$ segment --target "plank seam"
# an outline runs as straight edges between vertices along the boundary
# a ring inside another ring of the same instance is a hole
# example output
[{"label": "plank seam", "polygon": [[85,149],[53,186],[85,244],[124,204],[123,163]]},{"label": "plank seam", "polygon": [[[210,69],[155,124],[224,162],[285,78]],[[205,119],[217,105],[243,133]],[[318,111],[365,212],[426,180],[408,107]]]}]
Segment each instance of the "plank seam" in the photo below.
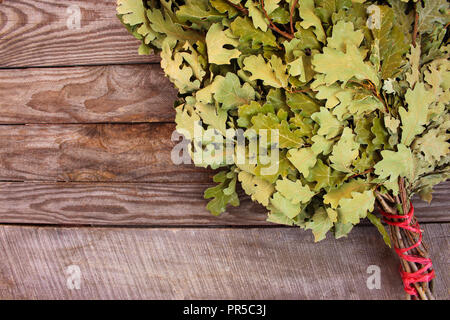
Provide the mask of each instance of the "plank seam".
[{"label": "plank seam", "polygon": [[160,64],[160,62],[158,61],[141,62],[137,62],[129,61],[131,62],[113,63],[108,63],[88,64],[84,64],[62,65],[54,65],[48,66],[44,65],[40,66],[41,65],[31,66],[0,66],[0,71],[3,70],[16,70],[33,69],[33,68],[37,69],[41,69],[64,68],[69,68],[86,67],[119,66],[126,66],[149,65],[153,65]]},{"label": "plank seam", "polygon": [[[258,224],[250,225],[195,225],[197,224],[189,225],[163,225],[159,224],[151,225],[134,225],[94,224],[50,224],[28,223],[0,223],[0,227],[3,226],[29,227],[50,228],[94,228],[103,229],[105,228],[118,229],[122,228],[127,229],[297,229],[301,232],[308,232],[295,226],[279,225],[276,224],[272,225],[263,224],[259,225]],[[450,221],[441,221],[437,222],[421,222],[422,225],[442,225],[449,224]],[[374,227],[368,222],[362,222],[353,228],[363,228]]]},{"label": "plank seam", "polygon": [[32,126],[30,125],[37,126],[41,125],[44,126],[59,126],[68,125],[66,126],[78,125],[82,126],[83,125],[139,125],[146,124],[155,125],[159,124],[163,125],[166,124],[170,125],[176,123],[173,121],[157,121],[153,122],[145,121],[141,121],[137,122],[62,122],[58,123],[54,122],[40,122],[8,123],[4,123],[0,122],[0,126]]}]

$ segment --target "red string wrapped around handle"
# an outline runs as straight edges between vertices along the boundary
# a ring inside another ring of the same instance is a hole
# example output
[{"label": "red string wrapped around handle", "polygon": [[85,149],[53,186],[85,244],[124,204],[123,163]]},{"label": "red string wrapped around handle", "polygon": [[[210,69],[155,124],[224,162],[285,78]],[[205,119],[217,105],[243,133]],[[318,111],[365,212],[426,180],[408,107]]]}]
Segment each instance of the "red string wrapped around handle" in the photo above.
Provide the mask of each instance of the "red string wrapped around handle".
[{"label": "red string wrapped around handle", "polygon": [[[429,271],[432,267],[432,263],[431,259],[409,254],[407,252],[419,246],[422,242],[422,229],[421,231],[418,221],[411,225],[411,223],[414,213],[414,208],[411,202],[409,212],[405,215],[393,215],[381,210],[380,210],[383,217],[383,221],[388,224],[394,226],[416,233],[419,235],[417,242],[411,246],[406,248],[400,248],[394,247],[395,251],[400,258],[407,261],[421,264],[423,267],[414,272],[405,272],[400,264],[400,270],[405,292],[411,295],[418,295],[416,288],[414,288],[413,284],[419,282],[430,282],[435,276],[434,270]],[[394,219],[397,219],[401,221],[391,221]]]}]

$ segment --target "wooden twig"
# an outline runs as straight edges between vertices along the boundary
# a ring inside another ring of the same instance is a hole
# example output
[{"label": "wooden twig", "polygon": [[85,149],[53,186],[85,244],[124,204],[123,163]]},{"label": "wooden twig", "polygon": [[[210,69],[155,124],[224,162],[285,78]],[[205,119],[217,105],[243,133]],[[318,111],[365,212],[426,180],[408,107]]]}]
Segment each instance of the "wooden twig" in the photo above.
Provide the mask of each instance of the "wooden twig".
[{"label": "wooden twig", "polygon": [[[261,7],[267,20],[269,21],[269,23],[268,27],[272,30],[289,39],[290,40],[294,38],[294,36],[288,33],[281,30],[272,22],[267,13],[264,7],[264,1],[262,0],[259,2],[261,3]],[[236,9],[243,14],[247,16],[249,15],[249,11],[245,8],[240,5],[235,4],[232,2],[228,0],[224,0],[225,2]]]},{"label": "wooden twig", "polygon": [[391,202],[392,203],[396,202],[395,201],[393,197],[389,194],[387,193],[381,194],[383,197],[387,199],[387,201]]},{"label": "wooden twig", "polygon": [[240,5],[235,4],[232,2],[228,0],[224,0],[225,2],[239,11],[245,15],[247,15],[248,17],[249,13],[248,10]]},{"label": "wooden twig", "polygon": [[[396,248],[404,249],[408,247],[405,243],[402,235],[402,231],[400,227],[396,226],[390,226],[396,234],[397,241]],[[400,259],[402,263],[404,271],[410,273],[419,270],[414,262],[407,261],[403,259]],[[413,284],[419,295],[422,300],[429,300],[423,289],[418,282]],[[397,195],[396,200],[397,206],[403,207],[401,212],[397,211],[397,214],[403,215],[407,213],[405,202],[404,204]],[[394,219],[394,221],[398,222],[398,219]]]},{"label": "wooden twig", "polygon": [[[405,181],[402,176],[399,180],[399,191],[404,213],[408,212],[410,208],[409,209],[409,204],[410,204],[406,189]],[[421,256],[425,258],[429,258],[428,250],[421,244],[414,249],[416,255]],[[404,231],[405,235],[409,241],[411,246],[418,241],[418,234],[405,230]],[[421,283],[421,284],[425,293],[430,300],[434,300],[435,299],[432,293],[429,289],[429,284],[430,283],[426,282]],[[411,223],[413,225],[417,223],[416,217],[413,217]],[[414,263],[414,271],[417,271],[418,269]],[[433,270],[431,267],[429,271]]]},{"label": "wooden twig", "polygon": [[415,17],[413,31],[412,39],[412,43],[415,48],[416,45],[416,40],[418,32],[418,25],[419,15],[416,9],[415,13]]},{"label": "wooden twig", "polygon": [[300,93],[311,92],[313,91],[309,88],[305,88],[307,89],[295,89],[288,91],[291,93]]},{"label": "wooden twig", "polygon": [[294,38],[294,35],[292,35],[279,29],[272,21],[268,15],[266,10],[265,9],[264,4],[264,0],[260,0],[261,7],[265,16],[269,23],[269,25],[268,27],[272,30],[278,33],[288,39],[291,40]]},{"label": "wooden twig", "polygon": [[375,170],[373,169],[375,168],[370,168],[360,173],[357,173],[353,175],[348,178],[349,179],[359,176],[362,176],[367,174]]},{"label": "wooden twig", "polygon": [[[393,215],[403,215],[410,211],[410,203],[404,179],[400,177],[399,182],[399,194],[394,196],[383,194],[377,190],[375,191],[375,195],[380,208],[381,208],[387,213]],[[389,225],[389,228],[392,242],[396,248],[405,249],[403,248],[408,248],[417,243],[419,235],[412,231],[397,226]],[[414,283],[413,285],[419,296],[407,296],[407,299],[434,300],[435,298],[433,294],[433,281],[429,282],[431,283],[425,282]],[[405,260],[400,257],[401,266],[404,271],[409,273],[417,271],[423,267],[422,264]],[[411,250],[408,250],[408,254],[428,258],[429,256],[428,251],[424,245],[420,244],[419,246]],[[413,217],[410,225],[415,225],[417,221],[415,217]],[[392,220],[398,222],[397,218]]]},{"label": "wooden twig", "polygon": [[294,29],[293,21],[294,11],[296,6],[298,2],[298,0],[294,0],[292,5],[290,9],[290,25],[291,33],[293,36],[295,32]]},{"label": "wooden twig", "polygon": [[370,81],[368,81],[368,84],[361,83],[357,81],[351,80],[350,80],[347,82],[353,83],[360,86],[369,91],[380,101],[381,101],[385,109],[385,113],[389,113],[389,109],[386,101],[385,101],[384,97],[381,96],[377,90],[376,86]]}]

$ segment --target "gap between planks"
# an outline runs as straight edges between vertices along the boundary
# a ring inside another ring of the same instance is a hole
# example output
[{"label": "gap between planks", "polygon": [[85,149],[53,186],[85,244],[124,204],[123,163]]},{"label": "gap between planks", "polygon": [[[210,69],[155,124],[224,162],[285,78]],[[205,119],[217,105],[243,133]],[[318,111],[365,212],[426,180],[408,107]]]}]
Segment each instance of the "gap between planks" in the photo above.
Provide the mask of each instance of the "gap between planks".
[{"label": "gap between planks", "polygon": [[137,66],[156,65],[160,65],[160,60],[151,61],[139,62],[133,62],[107,63],[89,64],[67,65],[58,65],[38,66],[40,65],[32,66],[34,65],[26,66],[16,66],[18,67],[10,66],[0,66],[0,71],[3,70],[7,71],[10,70],[16,70],[39,69],[49,69],[53,68],[57,69],[74,68],[78,68],[101,67],[106,67],[111,66],[109,67],[122,66]]}]

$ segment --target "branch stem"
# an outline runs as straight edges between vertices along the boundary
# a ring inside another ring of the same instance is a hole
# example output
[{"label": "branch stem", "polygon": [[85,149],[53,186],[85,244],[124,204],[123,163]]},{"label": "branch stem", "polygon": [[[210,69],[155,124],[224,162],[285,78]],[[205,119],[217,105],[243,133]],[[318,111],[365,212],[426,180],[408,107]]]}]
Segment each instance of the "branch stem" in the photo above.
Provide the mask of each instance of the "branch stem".
[{"label": "branch stem", "polygon": [[245,15],[248,15],[249,14],[248,10],[243,7],[240,5],[235,4],[232,2],[228,0],[225,0],[225,2],[239,11]]},{"label": "branch stem", "polygon": [[269,23],[269,25],[268,27],[272,30],[278,33],[284,37],[290,40],[294,39],[294,35],[290,34],[279,29],[272,21],[266,11],[264,5],[264,0],[260,0],[261,7],[265,16]]},{"label": "branch stem", "polygon": [[416,42],[418,31],[418,25],[419,15],[416,9],[415,12],[415,17],[413,31],[412,39],[412,43],[414,47],[416,46]]},{"label": "branch stem", "polygon": [[291,33],[293,36],[295,32],[294,27],[293,21],[294,11],[296,6],[298,2],[298,0],[294,0],[292,5],[290,9],[290,27]]}]

